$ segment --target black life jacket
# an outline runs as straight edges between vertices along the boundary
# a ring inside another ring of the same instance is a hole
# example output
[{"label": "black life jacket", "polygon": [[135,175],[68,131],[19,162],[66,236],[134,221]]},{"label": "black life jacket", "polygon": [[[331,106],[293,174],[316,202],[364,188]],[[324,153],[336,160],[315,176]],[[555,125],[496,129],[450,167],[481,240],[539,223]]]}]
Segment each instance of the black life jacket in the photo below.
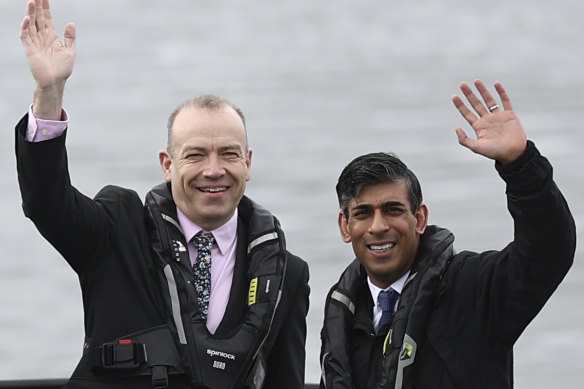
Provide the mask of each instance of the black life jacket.
[{"label": "black life jacket", "polygon": [[[433,307],[446,288],[445,276],[450,262],[454,256],[453,242],[455,237],[448,230],[429,225],[421,238],[416,261],[404,285],[397,309],[393,316],[391,326],[385,339],[383,349],[381,378],[377,385],[378,389],[403,389],[412,387],[414,378],[412,373],[416,355],[423,339],[427,321]],[[352,389],[354,385],[352,380],[350,342],[354,316],[359,292],[366,274],[359,262],[355,259],[343,272],[338,283],[332,287],[326,299],[324,324],[321,336],[323,343],[321,354],[322,381],[327,389]]]},{"label": "black life jacket", "polygon": [[171,328],[176,339],[180,356],[194,386],[201,385],[211,388],[261,388],[265,377],[264,353],[262,347],[267,338],[280,297],[286,265],[286,252],[284,235],[276,218],[247,197],[243,198],[238,208],[239,216],[247,224],[248,236],[238,238],[248,242],[247,253],[247,278],[249,282],[248,302],[243,321],[228,336],[222,337],[210,334],[199,311],[194,284],[194,279],[186,242],[176,218],[176,208],[166,183],[153,188],[146,198],[146,207],[150,233],[151,246],[155,254],[155,261],[162,275],[162,289],[168,313],[172,317]]}]

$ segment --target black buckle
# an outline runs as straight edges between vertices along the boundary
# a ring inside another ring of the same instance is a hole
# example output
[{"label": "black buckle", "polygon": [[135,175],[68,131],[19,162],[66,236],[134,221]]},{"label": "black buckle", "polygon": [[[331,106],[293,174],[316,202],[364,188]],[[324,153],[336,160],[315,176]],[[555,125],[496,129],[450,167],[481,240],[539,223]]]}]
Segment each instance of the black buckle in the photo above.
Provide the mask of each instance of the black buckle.
[{"label": "black buckle", "polygon": [[146,355],[145,346],[140,343],[135,343],[130,339],[122,339],[115,342],[105,343],[99,347],[101,356],[101,361],[103,369],[131,369],[139,367],[142,363],[146,361]]}]

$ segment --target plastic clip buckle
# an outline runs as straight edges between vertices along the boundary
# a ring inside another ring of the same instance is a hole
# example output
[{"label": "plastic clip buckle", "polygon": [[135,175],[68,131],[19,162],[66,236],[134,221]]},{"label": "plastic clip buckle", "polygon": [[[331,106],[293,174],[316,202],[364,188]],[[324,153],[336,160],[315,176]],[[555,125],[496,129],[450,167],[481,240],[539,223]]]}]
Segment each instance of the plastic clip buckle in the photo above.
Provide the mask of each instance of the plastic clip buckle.
[{"label": "plastic clip buckle", "polygon": [[144,344],[136,343],[129,339],[122,339],[115,342],[105,343],[100,347],[102,367],[105,369],[131,369],[139,367],[141,363],[145,361],[145,355]]}]

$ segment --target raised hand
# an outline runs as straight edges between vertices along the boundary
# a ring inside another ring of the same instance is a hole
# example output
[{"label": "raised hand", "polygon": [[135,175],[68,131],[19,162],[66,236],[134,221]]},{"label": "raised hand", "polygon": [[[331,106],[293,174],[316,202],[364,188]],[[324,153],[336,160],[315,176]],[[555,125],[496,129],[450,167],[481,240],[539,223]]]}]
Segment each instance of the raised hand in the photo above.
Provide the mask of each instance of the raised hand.
[{"label": "raised hand", "polygon": [[29,65],[31,71],[36,83],[34,110],[37,117],[59,120],[61,113],[62,96],[66,81],[73,71],[75,56],[75,25],[71,23],[66,26],[63,41],[58,39],[49,7],[49,0],[30,0],[27,6],[27,11],[21,25],[20,36]]},{"label": "raised hand", "polygon": [[510,163],[517,158],[525,151],[527,143],[526,135],[518,117],[513,110],[510,99],[501,83],[497,82],[493,85],[500,98],[503,110],[499,107],[496,101],[489,92],[483,82],[479,80],[475,80],[474,84],[483,99],[484,103],[475,95],[468,84],[462,83],[460,88],[474,111],[470,110],[458,95],[453,96],[452,101],[458,110],[475,131],[476,139],[467,136],[462,128],[456,128],[459,143],[476,153],[504,164]]}]

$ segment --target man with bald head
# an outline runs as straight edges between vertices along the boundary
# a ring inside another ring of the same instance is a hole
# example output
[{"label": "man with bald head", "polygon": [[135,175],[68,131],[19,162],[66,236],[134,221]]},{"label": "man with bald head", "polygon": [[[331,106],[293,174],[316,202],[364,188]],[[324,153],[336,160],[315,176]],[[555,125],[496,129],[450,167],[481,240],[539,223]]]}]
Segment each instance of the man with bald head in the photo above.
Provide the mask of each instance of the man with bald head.
[{"label": "man with bald head", "polygon": [[68,116],[62,105],[65,83],[72,72],[75,59],[76,28],[74,24],[66,25],[63,42],[57,38],[47,0],[30,0],[21,28],[21,39],[36,85],[33,103],[16,128],[17,168],[25,215],[33,221],[43,236],[57,249],[78,275],[83,295],[85,334],[83,355],[65,388],[302,388],[304,383],[306,320],[309,292],[307,263],[287,251],[279,222],[272,214],[245,196],[246,183],[251,177],[252,152],[248,145],[244,115],[236,106],[217,96],[205,95],[186,102],[177,108],[168,119],[168,147],[158,154],[165,180],[149,192],[144,203],[134,191],[116,186],[105,186],[93,199],[83,195],[70,182],[65,140],[68,129]]}]

